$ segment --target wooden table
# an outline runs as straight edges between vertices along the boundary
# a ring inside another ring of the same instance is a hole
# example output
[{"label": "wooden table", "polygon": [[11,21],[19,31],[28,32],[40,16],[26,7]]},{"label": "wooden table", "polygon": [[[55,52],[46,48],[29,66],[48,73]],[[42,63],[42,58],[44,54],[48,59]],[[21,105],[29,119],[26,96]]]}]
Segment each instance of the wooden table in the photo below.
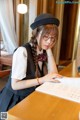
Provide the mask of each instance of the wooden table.
[{"label": "wooden table", "polygon": [[12,55],[8,55],[4,56],[0,56],[0,64],[11,66],[12,66]]},{"label": "wooden table", "polygon": [[0,56],[0,78],[4,77],[10,74],[11,69],[10,68],[6,70],[3,70],[3,65],[10,66],[11,68],[12,64],[12,55],[8,55],[4,56]]},{"label": "wooden table", "polygon": [[69,77],[80,77],[79,73],[77,72],[76,61],[74,61],[74,62],[70,64],[58,73],[62,74],[61,75]]},{"label": "wooden table", "polygon": [[[42,93],[40,93],[36,91],[31,94],[31,95],[27,97],[22,101],[15,106],[10,110],[8,112],[8,120],[79,120],[80,104],[78,104],[78,103],[66,100],[53,96]],[[73,69],[75,65],[75,62],[74,64],[70,64],[70,65],[60,72],[60,74],[62,74],[68,76],[77,76],[77,77],[79,76],[76,71],[76,70]]]}]

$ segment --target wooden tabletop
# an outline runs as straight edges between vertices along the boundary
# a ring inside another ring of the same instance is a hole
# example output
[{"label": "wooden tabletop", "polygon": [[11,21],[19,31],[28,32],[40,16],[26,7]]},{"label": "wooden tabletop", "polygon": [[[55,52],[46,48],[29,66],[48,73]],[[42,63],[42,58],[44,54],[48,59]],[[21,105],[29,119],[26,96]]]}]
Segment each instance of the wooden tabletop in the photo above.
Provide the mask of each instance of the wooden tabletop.
[{"label": "wooden tabletop", "polygon": [[[78,103],[67,100],[62,99],[57,97],[42,93],[36,91],[34,92],[19,103],[10,110],[8,112],[8,120],[79,120],[80,104]],[[70,65],[60,72],[60,74],[68,76],[77,76],[77,77],[79,76],[76,71],[74,73],[73,66],[75,65],[71,64]]]},{"label": "wooden tabletop", "polygon": [[73,63],[70,64],[59,72],[61,75],[69,77],[80,77],[79,73],[77,72],[76,61],[74,59]]}]

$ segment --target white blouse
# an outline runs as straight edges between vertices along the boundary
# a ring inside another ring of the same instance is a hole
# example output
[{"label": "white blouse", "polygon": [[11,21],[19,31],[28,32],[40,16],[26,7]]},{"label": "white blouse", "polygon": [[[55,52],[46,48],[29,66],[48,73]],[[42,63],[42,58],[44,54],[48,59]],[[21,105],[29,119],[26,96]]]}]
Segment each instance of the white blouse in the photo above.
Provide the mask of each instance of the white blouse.
[{"label": "white blouse", "polygon": [[[28,55],[27,57],[27,52],[26,48],[21,46],[22,47],[20,47],[15,51],[13,55],[12,68],[12,73],[11,78],[12,78],[16,79],[21,80],[26,77],[27,67],[27,59]],[[39,62],[39,66],[41,70],[42,68],[42,62]],[[41,50],[41,52],[39,51],[38,50],[38,54],[42,52]]]}]

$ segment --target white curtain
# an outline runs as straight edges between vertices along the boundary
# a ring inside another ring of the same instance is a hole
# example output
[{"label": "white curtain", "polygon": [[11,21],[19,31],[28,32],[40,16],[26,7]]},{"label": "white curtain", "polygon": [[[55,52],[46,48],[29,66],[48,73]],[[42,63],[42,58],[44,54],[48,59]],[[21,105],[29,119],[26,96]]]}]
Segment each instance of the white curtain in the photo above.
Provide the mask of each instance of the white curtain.
[{"label": "white curtain", "polygon": [[1,32],[5,47],[7,51],[11,54],[13,53],[14,49],[18,46],[17,42],[17,38],[15,30],[14,18],[13,9],[13,0],[0,0],[0,22]]}]

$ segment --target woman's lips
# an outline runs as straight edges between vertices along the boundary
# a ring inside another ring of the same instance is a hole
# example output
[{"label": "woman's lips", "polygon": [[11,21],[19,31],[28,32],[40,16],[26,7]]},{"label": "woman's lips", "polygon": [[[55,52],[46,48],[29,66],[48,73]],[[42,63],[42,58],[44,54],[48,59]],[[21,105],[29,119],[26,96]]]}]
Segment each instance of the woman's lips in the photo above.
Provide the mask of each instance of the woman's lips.
[{"label": "woman's lips", "polygon": [[47,48],[49,48],[49,46],[47,45],[44,46]]}]

